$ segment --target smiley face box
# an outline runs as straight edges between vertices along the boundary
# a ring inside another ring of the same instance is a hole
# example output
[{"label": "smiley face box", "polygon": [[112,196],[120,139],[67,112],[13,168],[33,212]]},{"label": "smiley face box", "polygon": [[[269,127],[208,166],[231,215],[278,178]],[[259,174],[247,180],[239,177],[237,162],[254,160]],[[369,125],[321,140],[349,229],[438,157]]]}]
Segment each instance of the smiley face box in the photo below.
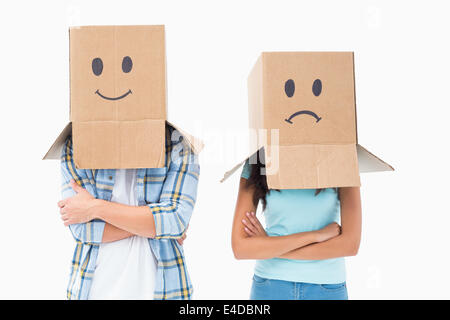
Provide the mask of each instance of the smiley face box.
[{"label": "smiley face box", "polygon": [[[354,52],[264,52],[257,61],[248,78],[249,124],[251,131],[251,155],[257,151],[264,152],[268,187],[272,189],[323,188],[331,187],[360,186],[359,172],[384,171],[393,170],[391,166],[369,152],[358,144],[357,134],[354,74]],[[240,167],[240,164],[225,174],[224,180]]]},{"label": "smiley face box", "polygon": [[61,147],[68,135],[72,133],[74,160],[77,168],[86,169],[131,168],[154,168],[164,166],[165,152],[165,125],[167,116],[166,87],[165,36],[164,26],[84,26],[70,28],[70,121],[43,159],[59,159]]},{"label": "smiley face box", "polygon": [[88,26],[70,29],[70,50],[71,120],[75,122],[106,121],[128,121],[150,119],[161,120],[166,118],[166,93],[165,38],[163,26]]}]

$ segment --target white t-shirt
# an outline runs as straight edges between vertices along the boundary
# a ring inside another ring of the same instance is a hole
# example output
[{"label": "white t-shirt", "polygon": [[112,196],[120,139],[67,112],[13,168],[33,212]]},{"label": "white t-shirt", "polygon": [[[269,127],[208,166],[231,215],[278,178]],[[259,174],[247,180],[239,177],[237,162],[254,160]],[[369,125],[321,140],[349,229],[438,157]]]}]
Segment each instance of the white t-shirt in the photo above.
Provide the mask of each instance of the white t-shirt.
[{"label": "white t-shirt", "polygon": [[[156,259],[151,249],[147,238],[138,236],[133,236],[128,238],[108,243],[104,243],[100,244],[95,270],[89,295],[89,299],[153,299],[153,295],[157,265]],[[136,169],[117,169],[115,175],[115,183],[113,188],[111,201],[129,205],[138,205],[135,188],[136,186]]]}]

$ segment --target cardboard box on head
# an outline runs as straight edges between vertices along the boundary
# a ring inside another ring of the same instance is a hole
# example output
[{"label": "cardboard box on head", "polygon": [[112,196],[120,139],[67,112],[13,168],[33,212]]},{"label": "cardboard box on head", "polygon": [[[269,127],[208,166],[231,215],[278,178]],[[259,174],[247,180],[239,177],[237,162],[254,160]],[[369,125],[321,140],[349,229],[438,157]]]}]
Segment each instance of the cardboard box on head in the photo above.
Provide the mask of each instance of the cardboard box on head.
[{"label": "cardboard box on head", "polygon": [[[248,77],[249,125],[253,134],[250,142],[252,154],[258,151],[262,152],[265,160],[267,181],[269,189],[302,189],[353,186],[360,186],[359,172],[382,171],[394,170],[391,166],[369,152],[358,144],[357,133],[354,76],[354,60],[352,52],[263,52]],[[225,174],[222,182],[241,166],[243,161]],[[250,156],[250,163],[257,158]]]},{"label": "cardboard box on head", "polygon": [[[62,147],[68,135],[72,134],[73,142],[74,162],[79,169],[134,168],[154,168],[164,166],[165,156],[165,129],[167,116],[165,35],[164,26],[86,26],[70,28],[70,121],[43,159],[59,159]],[[179,130],[195,152],[200,152],[203,145],[199,140]]]}]

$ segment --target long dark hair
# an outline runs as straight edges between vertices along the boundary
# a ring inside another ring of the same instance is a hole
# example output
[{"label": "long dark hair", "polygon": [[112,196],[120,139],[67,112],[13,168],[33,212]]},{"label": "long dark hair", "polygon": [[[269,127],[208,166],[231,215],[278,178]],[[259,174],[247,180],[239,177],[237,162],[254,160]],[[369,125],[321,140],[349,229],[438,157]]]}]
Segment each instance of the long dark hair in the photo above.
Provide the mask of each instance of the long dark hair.
[{"label": "long dark hair", "polygon": [[[266,195],[273,191],[281,192],[277,189],[269,189],[267,183],[267,179],[265,173],[265,168],[264,151],[260,150],[250,157],[249,162],[250,168],[251,168],[249,177],[246,181],[246,188],[254,190],[253,195],[253,203],[256,208],[261,199],[263,206],[263,210],[265,210],[267,204]],[[315,196],[317,196],[324,188],[320,188],[315,190]],[[337,188],[334,188],[336,192],[337,192]]]},{"label": "long dark hair", "polygon": [[[246,182],[246,188],[253,189],[253,203],[256,208],[260,200],[262,201],[263,205],[263,209],[265,209],[267,204],[266,195],[271,191],[268,187],[267,182],[266,175],[264,174],[265,170],[264,151],[260,150],[250,157],[249,161],[250,169],[250,175]],[[278,192],[280,191],[276,189],[272,189]]]}]

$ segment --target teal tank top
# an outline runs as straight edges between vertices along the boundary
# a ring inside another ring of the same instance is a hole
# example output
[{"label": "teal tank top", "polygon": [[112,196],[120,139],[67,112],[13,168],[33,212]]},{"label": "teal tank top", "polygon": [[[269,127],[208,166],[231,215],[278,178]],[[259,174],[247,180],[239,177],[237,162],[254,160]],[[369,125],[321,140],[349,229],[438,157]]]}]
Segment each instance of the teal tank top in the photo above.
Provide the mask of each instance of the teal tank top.
[{"label": "teal tank top", "polygon": [[[318,230],[333,222],[340,222],[340,204],[337,193],[333,188],[322,190],[316,197],[314,189],[285,189],[278,191],[272,190],[266,195],[267,205],[263,214],[265,218],[266,232],[269,236],[282,236],[297,233]],[[274,258],[263,260],[257,260],[255,268],[255,275],[265,278],[288,281],[321,284],[335,284],[344,282],[346,277],[344,258],[338,258],[322,260],[299,260]],[[240,176],[248,180],[251,168],[247,160]]]}]

